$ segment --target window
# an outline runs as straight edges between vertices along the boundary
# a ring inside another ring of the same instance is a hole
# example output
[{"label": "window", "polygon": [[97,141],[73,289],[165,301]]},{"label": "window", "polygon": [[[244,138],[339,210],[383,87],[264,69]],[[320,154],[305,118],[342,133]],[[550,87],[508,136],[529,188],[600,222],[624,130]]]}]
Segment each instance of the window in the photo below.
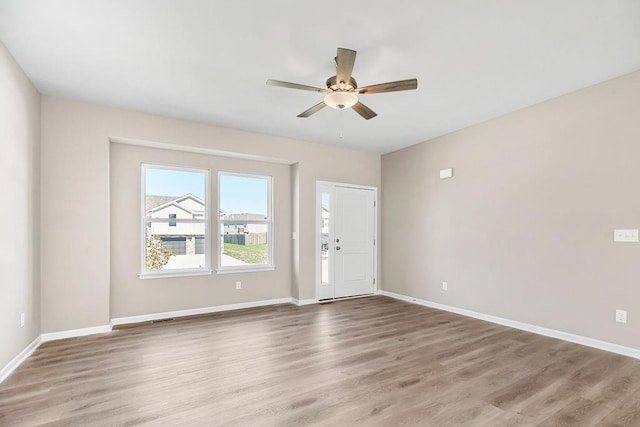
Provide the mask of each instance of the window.
[{"label": "window", "polygon": [[210,273],[210,228],[208,192],[208,171],[195,169],[166,167],[153,165],[142,165],[142,244],[143,250],[141,276],[153,277],[171,275]]},{"label": "window", "polygon": [[[321,257],[320,261],[321,265],[321,284],[330,284],[329,273],[330,253],[329,249],[330,235],[330,231],[329,227],[334,225],[330,224],[331,194],[323,191],[321,194],[321,212],[322,218],[321,241]],[[332,258],[331,263],[334,262]]]},{"label": "window", "polygon": [[273,269],[272,218],[271,177],[226,173],[220,172],[219,177],[219,228],[220,246],[218,264],[220,272],[230,271],[255,270]]}]

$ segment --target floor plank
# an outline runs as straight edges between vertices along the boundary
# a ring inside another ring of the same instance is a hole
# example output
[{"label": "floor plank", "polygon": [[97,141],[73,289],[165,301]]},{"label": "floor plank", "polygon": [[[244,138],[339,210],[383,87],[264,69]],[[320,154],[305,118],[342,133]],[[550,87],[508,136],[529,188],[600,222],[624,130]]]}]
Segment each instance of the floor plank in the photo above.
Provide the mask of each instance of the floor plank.
[{"label": "floor plank", "polygon": [[248,309],[118,329],[110,333],[44,343],[0,386],[0,426],[141,425],[299,426],[304,425],[431,426],[640,425],[640,361],[465,317],[380,296],[302,307],[283,305]]}]

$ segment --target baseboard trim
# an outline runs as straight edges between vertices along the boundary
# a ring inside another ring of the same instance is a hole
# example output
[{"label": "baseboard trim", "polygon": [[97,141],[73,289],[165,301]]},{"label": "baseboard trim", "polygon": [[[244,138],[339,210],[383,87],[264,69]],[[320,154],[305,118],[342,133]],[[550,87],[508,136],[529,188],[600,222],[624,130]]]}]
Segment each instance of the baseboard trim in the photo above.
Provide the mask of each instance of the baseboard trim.
[{"label": "baseboard trim", "polygon": [[42,341],[40,336],[38,336],[24,349],[17,355],[6,365],[0,370],[0,384],[19,366],[32,354]]},{"label": "baseboard trim", "polygon": [[122,325],[141,323],[171,318],[208,314],[219,312],[258,307],[280,304],[297,304],[295,299],[288,297],[283,298],[256,301],[199,308],[165,312],[155,313],[125,317],[113,318],[110,323],[111,327]]},{"label": "baseboard trim", "polygon": [[294,305],[301,306],[317,304],[319,300],[315,299],[304,299],[300,300],[293,298],[291,299],[294,301],[292,301]]},{"label": "baseboard trim", "polygon": [[313,304],[316,300],[305,300],[299,301],[289,297],[283,298],[226,305],[200,308],[136,316],[117,318],[112,319],[109,325],[105,325],[93,327],[70,330],[41,334],[29,345],[0,370],[0,384],[18,367],[30,356],[41,343],[50,341],[85,336],[95,334],[106,333],[112,331],[113,326],[139,323],[176,317],[180,317],[234,310],[287,303],[300,305]]},{"label": "baseboard trim", "polygon": [[46,342],[56,340],[78,337],[90,335],[94,334],[105,333],[110,332],[112,329],[110,325],[104,325],[100,326],[70,330],[49,333],[45,333],[41,335],[42,342]]},{"label": "baseboard trim", "polygon": [[538,334],[594,348],[638,359],[640,359],[640,349],[632,348],[609,342],[543,327],[486,314],[451,306],[446,305],[383,290],[382,295],[404,301],[458,314],[521,330]]},{"label": "baseboard trim", "polygon": [[5,366],[0,371],[0,384],[17,368],[34,352],[41,343],[51,341],[102,333],[110,332],[112,329],[110,325],[101,326],[86,328],[41,334],[36,339]]}]

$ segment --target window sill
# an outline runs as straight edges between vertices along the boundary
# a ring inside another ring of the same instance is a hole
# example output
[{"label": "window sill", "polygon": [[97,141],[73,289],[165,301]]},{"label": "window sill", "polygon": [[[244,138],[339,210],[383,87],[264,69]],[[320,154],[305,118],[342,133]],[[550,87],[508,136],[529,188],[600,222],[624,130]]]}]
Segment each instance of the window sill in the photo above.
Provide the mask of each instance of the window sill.
[{"label": "window sill", "polygon": [[212,275],[213,271],[209,269],[181,269],[183,270],[167,271],[159,271],[139,273],[138,275],[140,279],[146,280],[147,279],[157,279],[168,278],[185,277]]},{"label": "window sill", "polygon": [[270,266],[264,265],[266,266],[248,267],[244,266],[240,267],[224,267],[216,269],[216,274],[228,274],[243,273],[262,272],[273,271],[277,268],[274,266]]}]

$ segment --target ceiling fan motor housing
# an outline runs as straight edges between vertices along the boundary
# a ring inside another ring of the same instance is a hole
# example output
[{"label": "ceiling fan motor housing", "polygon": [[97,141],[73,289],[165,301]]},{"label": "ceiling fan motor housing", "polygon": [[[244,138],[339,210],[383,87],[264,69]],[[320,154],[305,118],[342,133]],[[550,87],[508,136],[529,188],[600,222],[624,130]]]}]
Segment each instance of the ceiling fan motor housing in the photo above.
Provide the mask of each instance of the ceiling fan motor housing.
[{"label": "ceiling fan motor housing", "polygon": [[337,81],[337,77],[335,75],[327,79],[326,84],[327,88],[334,91],[351,91],[355,90],[358,86],[356,81],[352,76],[349,80],[348,85],[346,82],[342,83]]}]

